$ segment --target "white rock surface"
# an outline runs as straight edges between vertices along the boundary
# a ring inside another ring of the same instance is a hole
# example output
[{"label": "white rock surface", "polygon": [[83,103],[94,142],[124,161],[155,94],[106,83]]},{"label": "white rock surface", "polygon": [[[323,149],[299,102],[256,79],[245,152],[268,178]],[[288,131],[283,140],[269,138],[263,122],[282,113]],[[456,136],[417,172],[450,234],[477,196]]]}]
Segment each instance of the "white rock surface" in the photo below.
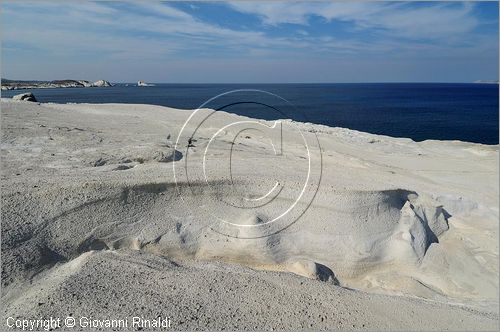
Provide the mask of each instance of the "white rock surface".
[{"label": "white rock surface", "polygon": [[24,101],[37,102],[37,101],[34,95],[30,92],[28,93],[24,93],[12,96],[12,100],[17,101]]},{"label": "white rock surface", "polygon": [[103,80],[99,80],[91,84],[91,86],[96,87],[109,87],[113,85],[107,81]]},{"label": "white rock surface", "polygon": [[[156,106],[109,104],[103,105],[81,104],[70,105],[18,103],[2,98],[2,276],[4,315],[82,314],[86,312],[105,317],[139,311],[145,315],[172,314],[175,329],[225,329],[300,328],[326,329],[345,328],[396,329],[495,329],[498,325],[498,147],[460,142],[424,141],[384,137],[345,129],[283,121],[283,134],[286,140],[282,155],[276,156],[265,137],[257,132],[238,133],[236,141],[230,129],[220,133],[220,139],[209,144],[210,137],[227,121],[247,121],[249,119],[221,112],[199,130],[197,139],[174,146],[176,136],[191,112]],[[280,232],[267,237],[267,221],[284,206],[288,206],[298,192],[307,169],[303,142],[292,130],[299,127],[307,138],[315,131],[322,148],[321,182],[312,204],[299,219]],[[266,193],[278,179],[284,186],[274,208],[263,207],[259,213],[218,208],[219,203],[238,199],[235,188],[246,194]],[[208,182],[179,183],[182,196],[176,188],[172,164],[201,163],[204,154]],[[235,237],[223,235],[217,218],[223,215],[240,228]],[[234,152],[233,169],[234,184],[228,183],[222,158],[229,149]],[[240,238],[261,233],[261,238]]]},{"label": "white rock surface", "polygon": [[84,86],[85,87],[91,87],[94,85],[90,82],[85,80],[79,80],[78,82]]}]

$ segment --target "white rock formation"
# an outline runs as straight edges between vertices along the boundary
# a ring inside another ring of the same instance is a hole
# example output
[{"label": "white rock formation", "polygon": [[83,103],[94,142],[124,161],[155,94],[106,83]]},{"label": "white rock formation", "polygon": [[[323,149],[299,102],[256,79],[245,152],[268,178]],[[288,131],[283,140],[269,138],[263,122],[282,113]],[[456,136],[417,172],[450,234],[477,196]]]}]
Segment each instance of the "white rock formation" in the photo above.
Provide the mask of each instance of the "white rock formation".
[{"label": "white rock formation", "polygon": [[107,81],[103,80],[99,80],[97,81],[93,83],[92,82],[92,87],[109,87],[113,85]]},{"label": "white rock formation", "polygon": [[[227,127],[208,148],[210,139],[224,124],[245,121],[250,119],[222,112],[209,117],[210,110],[199,110],[203,123],[190,123],[185,127],[197,133],[196,140],[185,140],[172,147],[170,133],[178,132],[192,112],[151,105],[100,104],[34,104],[2,99],[2,286],[4,313],[13,316],[45,317],[55,315],[102,313],[107,317],[120,317],[137,309],[137,303],[153,316],[162,307],[184,324],[175,328],[196,329],[205,316],[212,329],[296,329],[301,326],[319,330],[364,326],[368,329],[495,329],[498,325],[498,248],[499,228],[498,147],[464,142],[415,141],[283,120],[284,153],[277,157],[267,137],[256,131],[240,132]],[[299,201],[296,206],[308,209],[283,231],[267,235],[267,222],[294,202],[310,169],[310,176],[322,175],[312,203]],[[232,209],[230,203],[243,194],[265,193],[278,181],[284,185],[278,197],[255,213],[248,209]],[[309,167],[302,137],[316,137],[322,146],[321,173]],[[183,168],[194,164],[206,165],[206,181],[190,181],[174,176],[172,165]],[[231,169],[234,182],[228,181],[224,158],[229,150],[234,152]],[[220,233],[222,223],[234,224],[240,231],[225,235]],[[243,319],[235,323],[231,315]]]},{"label": "white rock formation", "polygon": [[90,82],[85,80],[79,80],[78,82],[84,86],[85,87],[91,87],[94,85]]},{"label": "white rock formation", "polygon": [[24,93],[13,96],[12,99],[18,101],[24,101],[37,102],[37,100],[34,95],[30,92],[28,93]]}]

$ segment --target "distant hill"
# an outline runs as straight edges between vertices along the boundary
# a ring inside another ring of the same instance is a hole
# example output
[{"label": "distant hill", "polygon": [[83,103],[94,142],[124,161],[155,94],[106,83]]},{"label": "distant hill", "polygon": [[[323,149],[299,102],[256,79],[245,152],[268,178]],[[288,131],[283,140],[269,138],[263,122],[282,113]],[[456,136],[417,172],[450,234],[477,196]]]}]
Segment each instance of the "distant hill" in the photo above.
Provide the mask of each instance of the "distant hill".
[{"label": "distant hill", "polygon": [[77,80],[69,79],[48,81],[24,80],[13,80],[1,78],[1,89],[4,90],[30,89],[51,88],[69,88],[92,87],[108,87],[113,85],[107,81],[103,80],[99,80],[93,83],[85,80]]}]

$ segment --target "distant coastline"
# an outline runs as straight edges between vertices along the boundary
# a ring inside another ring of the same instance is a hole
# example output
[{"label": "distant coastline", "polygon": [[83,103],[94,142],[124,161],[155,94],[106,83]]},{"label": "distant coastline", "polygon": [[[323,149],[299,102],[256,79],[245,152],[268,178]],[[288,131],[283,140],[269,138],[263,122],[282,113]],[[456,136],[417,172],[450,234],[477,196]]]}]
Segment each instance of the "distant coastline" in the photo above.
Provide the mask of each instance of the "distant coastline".
[{"label": "distant coastline", "polygon": [[1,90],[12,90],[33,89],[56,88],[75,88],[98,87],[108,87],[113,86],[111,83],[105,80],[100,80],[93,82],[88,81],[84,80],[74,80],[70,79],[64,80],[42,81],[28,81],[12,80],[1,78]]},{"label": "distant coastline", "polygon": [[499,84],[499,81],[498,80],[494,81],[496,80],[477,80],[472,83],[487,84]]}]

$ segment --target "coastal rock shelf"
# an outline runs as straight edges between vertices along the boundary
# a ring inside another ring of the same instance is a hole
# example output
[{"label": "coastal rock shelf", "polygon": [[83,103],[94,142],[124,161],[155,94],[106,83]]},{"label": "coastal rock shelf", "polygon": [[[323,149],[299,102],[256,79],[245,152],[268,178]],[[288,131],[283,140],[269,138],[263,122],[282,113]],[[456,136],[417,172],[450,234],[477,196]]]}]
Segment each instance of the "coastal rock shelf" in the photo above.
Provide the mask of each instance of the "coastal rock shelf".
[{"label": "coastal rock shelf", "polygon": [[[101,104],[40,104],[2,99],[2,278],[4,315],[15,316],[72,313],[83,316],[80,307],[96,315],[115,317],[138,308],[153,316],[159,306],[171,313],[175,328],[197,329],[200,323],[217,330],[234,315],[240,318],[235,327],[292,329],[298,326],[319,330],[348,327],[379,329],[494,329],[498,324],[498,147],[455,141],[422,141],[375,135],[350,130],[283,120],[283,154],[277,155],[265,136],[257,131],[233,132],[227,128],[211,143],[212,133],[226,123],[254,120],[219,111],[207,126],[198,128],[197,139],[175,144],[175,138],[192,112],[151,105]],[[322,179],[312,202],[298,201],[296,206],[306,211],[298,219],[279,232],[267,233],[267,227],[260,227],[300,195],[304,177],[309,175]],[[277,182],[284,185],[278,196],[257,211],[217,208],[223,202],[235,202],[240,193],[264,194]],[[303,142],[293,127],[307,137],[316,137],[321,146],[321,174],[309,173]],[[172,168],[204,162],[207,181],[186,181]],[[222,217],[240,228],[237,233],[226,232],[219,224]],[[231,179],[225,172],[224,159],[228,150],[232,153]],[[406,315],[403,320],[394,322],[395,315]],[[270,303],[263,311],[260,304]]]}]

